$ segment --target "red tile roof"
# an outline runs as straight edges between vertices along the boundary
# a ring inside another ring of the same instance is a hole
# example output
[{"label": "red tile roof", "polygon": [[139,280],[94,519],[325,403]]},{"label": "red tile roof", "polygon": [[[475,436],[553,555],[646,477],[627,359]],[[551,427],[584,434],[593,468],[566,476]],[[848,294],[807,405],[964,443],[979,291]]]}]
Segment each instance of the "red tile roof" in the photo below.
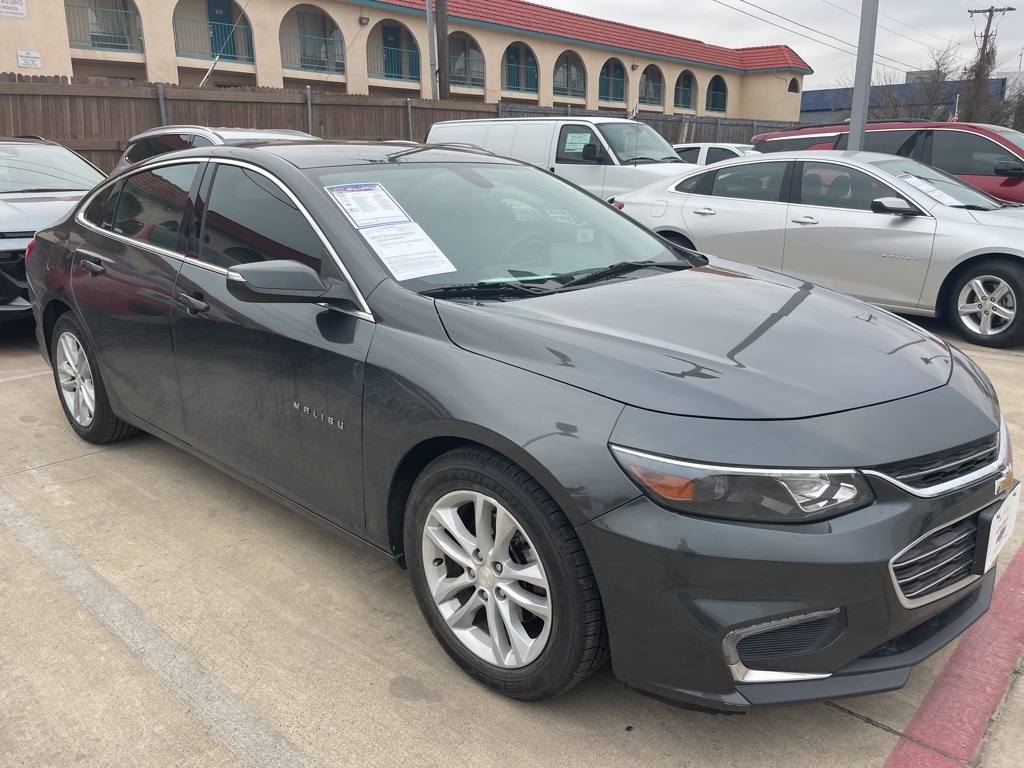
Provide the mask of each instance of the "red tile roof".
[{"label": "red tile roof", "polygon": [[[503,26],[539,34],[563,38],[603,47],[612,47],[649,55],[716,67],[747,71],[782,69],[812,72],[810,66],[787,45],[777,45],[734,49],[712,45],[693,39],[547,7],[522,0],[448,0],[448,18]],[[375,4],[397,6],[421,11],[425,10],[425,0],[378,0]]]}]

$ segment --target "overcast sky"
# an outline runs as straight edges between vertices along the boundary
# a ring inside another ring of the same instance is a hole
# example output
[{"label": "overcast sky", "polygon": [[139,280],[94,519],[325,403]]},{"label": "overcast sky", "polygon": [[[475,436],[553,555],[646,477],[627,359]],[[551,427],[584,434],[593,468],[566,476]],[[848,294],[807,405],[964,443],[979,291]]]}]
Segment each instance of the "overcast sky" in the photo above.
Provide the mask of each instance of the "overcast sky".
[{"label": "overcast sky", "polygon": [[[806,88],[827,88],[843,78],[852,81],[859,24],[860,0],[531,0],[545,5],[654,29],[728,47],[788,44],[816,71],[806,82]],[[967,10],[993,6],[992,2],[971,3],[967,0],[880,0],[880,14],[876,43],[875,76],[878,80],[880,63],[893,67],[902,82],[904,70],[928,68],[929,46],[943,48],[951,41],[959,46],[956,50],[966,66],[977,50],[974,34],[984,32],[985,18],[980,14],[970,17]],[[996,7],[1017,5],[1018,10],[994,18],[1000,71],[1018,71],[1024,38],[1024,3],[996,3]]]}]

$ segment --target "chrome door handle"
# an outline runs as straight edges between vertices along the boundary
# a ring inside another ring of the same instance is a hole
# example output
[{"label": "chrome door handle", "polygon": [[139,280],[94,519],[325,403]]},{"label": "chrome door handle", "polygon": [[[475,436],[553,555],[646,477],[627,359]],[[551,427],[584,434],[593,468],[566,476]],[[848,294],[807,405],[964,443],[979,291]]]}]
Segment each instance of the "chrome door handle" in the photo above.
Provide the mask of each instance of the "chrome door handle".
[{"label": "chrome door handle", "polygon": [[695,214],[703,216],[708,216],[715,215],[716,211],[712,209],[706,207],[704,208],[694,210]]},{"label": "chrome door handle", "polygon": [[201,312],[209,311],[209,304],[199,298],[183,293],[177,293],[174,298],[175,302],[184,307],[189,314],[197,314]]},{"label": "chrome door handle", "polygon": [[793,223],[802,224],[806,224],[811,225],[818,224],[818,220],[811,216],[805,216],[801,217],[798,217],[791,220]]},{"label": "chrome door handle", "polygon": [[93,276],[101,274],[105,272],[105,267],[100,263],[98,259],[83,259],[81,263],[82,267]]}]

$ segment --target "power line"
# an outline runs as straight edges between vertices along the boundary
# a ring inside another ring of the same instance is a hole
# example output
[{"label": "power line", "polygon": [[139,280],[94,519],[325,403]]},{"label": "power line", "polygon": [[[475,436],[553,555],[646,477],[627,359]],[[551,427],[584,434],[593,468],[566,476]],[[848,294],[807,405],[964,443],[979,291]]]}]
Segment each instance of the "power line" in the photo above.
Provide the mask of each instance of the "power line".
[{"label": "power line", "polygon": [[[810,37],[791,28],[783,26],[739,8],[729,5],[721,0],[711,0],[718,4],[780,29],[849,55],[854,55],[857,46],[832,35],[810,27],[756,5],[748,0],[738,0],[759,10],[782,19],[792,25],[798,26],[820,35],[836,41],[854,50],[844,50],[824,41]],[[875,57],[876,63],[903,72],[915,70],[916,66],[877,53]],[[877,61],[877,59],[883,59],[894,62],[905,68],[901,70],[897,67]]]},{"label": "power line", "polygon": [[[930,44],[909,36],[903,33],[880,24],[877,27],[886,31],[908,40],[924,47],[931,49],[936,46]],[[851,16],[858,17],[858,14],[829,0],[821,0],[826,4],[835,8]],[[930,35],[942,41],[944,39],[935,35]],[[910,25],[903,25],[913,29]],[[946,42],[952,43],[951,40]],[[959,43],[955,44],[959,47]]]},{"label": "power line", "polygon": [[[904,21],[880,12],[879,15],[889,20],[913,30],[947,43],[953,43],[952,39],[948,39],[912,25]],[[860,4],[857,0],[846,0],[859,8]],[[958,47],[962,47],[962,43],[954,43]],[[846,12],[852,13],[850,10]]]}]

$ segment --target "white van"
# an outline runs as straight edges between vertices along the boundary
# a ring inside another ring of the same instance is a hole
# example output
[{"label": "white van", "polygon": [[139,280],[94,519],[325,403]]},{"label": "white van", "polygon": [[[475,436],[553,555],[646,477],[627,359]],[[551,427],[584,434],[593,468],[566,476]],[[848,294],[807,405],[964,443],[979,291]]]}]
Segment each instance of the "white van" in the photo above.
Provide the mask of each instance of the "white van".
[{"label": "white van", "polygon": [[659,179],[682,174],[692,166],[681,161],[668,142],[645,123],[619,118],[585,117],[580,116],[446,121],[432,124],[425,143],[454,143],[475,145],[490,152],[532,164],[574,183],[603,199],[641,188]]}]

